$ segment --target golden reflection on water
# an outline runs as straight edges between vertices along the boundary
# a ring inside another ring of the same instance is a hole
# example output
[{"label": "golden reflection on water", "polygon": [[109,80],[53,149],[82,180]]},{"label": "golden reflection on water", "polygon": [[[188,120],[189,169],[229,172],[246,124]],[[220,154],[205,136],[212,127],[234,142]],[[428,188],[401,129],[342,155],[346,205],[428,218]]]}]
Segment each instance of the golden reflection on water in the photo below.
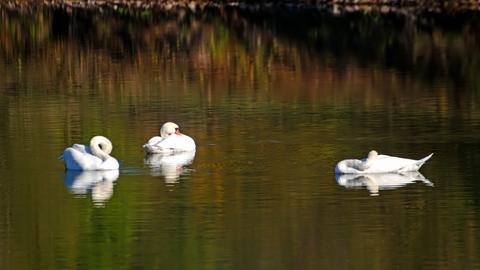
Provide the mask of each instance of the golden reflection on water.
[{"label": "golden reflection on water", "polygon": [[[345,24],[346,19],[324,15],[312,25],[307,23],[294,35],[277,22],[257,20],[241,14],[200,16],[182,15],[146,18],[126,18],[116,14],[79,11],[71,13],[48,10],[19,15],[10,11],[0,10],[0,39],[0,139],[1,211],[6,214],[0,219],[0,259],[11,268],[104,268],[162,266],[166,268],[191,268],[202,265],[206,268],[334,268],[385,269],[394,264],[406,269],[423,268],[474,269],[478,264],[478,202],[475,195],[480,189],[476,183],[479,121],[477,64],[476,20],[466,22],[450,33],[435,23],[430,31],[406,21],[398,26],[389,18],[351,17],[355,24]],[[421,172],[435,184],[434,188],[414,184],[383,192],[377,198],[369,198],[367,190],[348,190],[336,184],[332,169],[337,160],[364,155],[371,147],[386,153],[418,157],[433,151],[436,155]],[[110,137],[114,145],[113,154],[120,160],[122,168],[102,208],[91,208],[95,194],[87,193],[84,200],[72,197],[62,181],[66,175],[57,158],[64,148],[74,143],[84,143],[97,133]],[[195,138],[198,148],[188,173],[176,175],[174,183],[145,165],[141,144],[158,133],[161,124],[168,120],[178,122],[185,133]]]}]

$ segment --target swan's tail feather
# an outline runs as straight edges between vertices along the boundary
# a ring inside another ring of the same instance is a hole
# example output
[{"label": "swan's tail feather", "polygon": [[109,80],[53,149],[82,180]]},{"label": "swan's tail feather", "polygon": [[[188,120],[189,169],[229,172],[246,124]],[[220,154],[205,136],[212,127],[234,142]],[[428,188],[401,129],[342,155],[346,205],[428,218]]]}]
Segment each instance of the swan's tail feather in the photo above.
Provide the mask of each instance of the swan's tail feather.
[{"label": "swan's tail feather", "polygon": [[433,153],[431,153],[431,154],[415,162],[415,164],[413,165],[415,168],[415,170],[419,170],[425,163],[427,161],[433,156]]},{"label": "swan's tail feather", "polygon": [[433,154],[432,152],[431,154],[425,157],[424,158],[417,161],[416,164],[418,164],[419,168],[434,155]]},{"label": "swan's tail feather", "polygon": [[433,153],[431,153],[431,154],[421,159],[416,161],[412,164],[405,167],[399,170],[400,174],[401,172],[412,171],[416,171],[420,169],[424,164],[427,161],[433,156]]}]

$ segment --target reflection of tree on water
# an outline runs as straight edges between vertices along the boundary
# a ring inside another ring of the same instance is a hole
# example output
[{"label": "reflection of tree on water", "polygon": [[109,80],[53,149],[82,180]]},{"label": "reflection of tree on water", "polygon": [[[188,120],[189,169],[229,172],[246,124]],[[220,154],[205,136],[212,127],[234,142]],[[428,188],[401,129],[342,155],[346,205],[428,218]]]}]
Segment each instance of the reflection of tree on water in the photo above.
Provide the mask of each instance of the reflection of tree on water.
[{"label": "reflection of tree on water", "polygon": [[92,196],[92,200],[96,206],[102,206],[110,199],[113,194],[114,183],[119,176],[119,170],[95,171],[85,171],[67,170],[65,177],[65,184],[72,194],[84,196],[91,192]]},{"label": "reflection of tree on water", "polygon": [[[409,73],[423,80],[433,81],[446,75],[452,82],[463,85],[478,84],[477,74],[480,69],[478,58],[480,51],[477,45],[479,19],[470,12],[459,15],[422,13],[414,20],[398,14],[362,13],[347,13],[340,16],[325,12],[301,11],[249,12],[237,9],[207,10],[200,13],[192,13],[181,11],[175,13],[149,12],[146,16],[135,13],[128,15],[111,10],[102,13],[92,10],[74,10],[70,12],[60,9],[41,9],[34,12],[19,15],[12,11],[0,11],[0,57],[15,62],[20,54],[23,60],[38,50],[42,52],[54,50],[57,57],[72,45],[74,51],[92,49],[97,53],[102,52],[113,60],[149,66],[142,55],[148,54],[150,61],[174,60],[172,70],[184,70],[188,78],[201,80],[200,70],[205,73],[215,73],[224,68],[247,77],[254,67],[254,73],[264,79],[261,74],[277,66],[286,66],[294,70],[302,70],[308,73],[310,62],[323,61],[341,73],[350,64],[381,66]],[[65,42],[73,43],[59,49],[57,45]]]},{"label": "reflection of tree on water", "polygon": [[145,164],[149,166],[151,170],[151,174],[154,176],[165,176],[165,183],[176,183],[181,175],[185,173],[184,167],[192,163],[195,156],[195,151],[191,152],[182,152],[159,154],[147,154],[144,159]]},{"label": "reflection of tree on water", "polygon": [[428,186],[433,186],[433,183],[424,177],[420,172],[417,171],[398,173],[389,173],[367,174],[336,174],[336,180],[339,185],[344,186],[348,188],[355,188],[366,187],[372,196],[378,195],[380,190],[386,190],[399,188],[409,184],[417,182],[421,182]]}]

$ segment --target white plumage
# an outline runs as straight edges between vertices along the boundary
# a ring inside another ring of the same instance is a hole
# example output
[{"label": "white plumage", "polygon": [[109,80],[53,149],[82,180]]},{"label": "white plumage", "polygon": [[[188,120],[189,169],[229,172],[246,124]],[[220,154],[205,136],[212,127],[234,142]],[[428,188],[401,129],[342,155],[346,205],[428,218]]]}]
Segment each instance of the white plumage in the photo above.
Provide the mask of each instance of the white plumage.
[{"label": "white plumage", "polygon": [[423,158],[418,160],[396,157],[385,155],[378,155],[377,151],[371,150],[367,158],[361,159],[348,159],[338,162],[335,168],[335,174],[358,174],[381,173],[400,173],[410,171],[415,171],[419,170],[422,165],[428,160],[432,157],[433,153]]},{"label": "white plumage", "polygon": [[75,144],[71,147],[65,149],[60,159],[65,161],[65,168],[72,170],[115,170],[119,168],[119,164],[117,160],[110,155],[113,148],[112,144],[106,137],[100,136],[95,136],[90,141],[90,147],[79,144]]},{"label": "white plumage", "polygon": [[148,140],[146,144],[142,145],[146,153],[164,153],[186,151],[196,151],[196,146],[195,141],[190,137],[184,134],[180,133],[179,127],[176,123],[168,122],[163,124],[160,131],[160,136],[155,136]]}]

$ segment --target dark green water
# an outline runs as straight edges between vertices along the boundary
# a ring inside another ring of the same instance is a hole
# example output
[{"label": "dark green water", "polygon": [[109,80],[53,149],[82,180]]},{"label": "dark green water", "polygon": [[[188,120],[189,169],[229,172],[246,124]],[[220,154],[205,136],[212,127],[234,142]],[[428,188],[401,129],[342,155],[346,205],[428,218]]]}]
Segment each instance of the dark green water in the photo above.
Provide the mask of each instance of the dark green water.
[{"label": "dark green water", "polygon": [[[202,14],[120,14],[116,12],[41,10],[20,13],[0,9],[0,269],[480,269],[480,47],[480,18],[474,13],[440,16],[425,13],[416,19],[399,15],[359,14],[330,15],[322,13],[259,15],[232,12]],[[371,149],[390,155],[414,158],[436,153],[420,172],[434,184],[412,183],[394,188],[380,187],[376,197],[363,185],[354,188],[337,184],[333,168],[340,159],[363,157]],[[121,162],[120,174],[115,181],[97,181],[103,176],[70,174],[57,159],[64,149],[74,143],[87,143],[92,136],[100,134],[112,139],[114,156]],[[192,164],[158,164],[152,168],[145,162],[141,145],[157,133],[165,121],[174,121],[197,142],[197,151]]]}]

